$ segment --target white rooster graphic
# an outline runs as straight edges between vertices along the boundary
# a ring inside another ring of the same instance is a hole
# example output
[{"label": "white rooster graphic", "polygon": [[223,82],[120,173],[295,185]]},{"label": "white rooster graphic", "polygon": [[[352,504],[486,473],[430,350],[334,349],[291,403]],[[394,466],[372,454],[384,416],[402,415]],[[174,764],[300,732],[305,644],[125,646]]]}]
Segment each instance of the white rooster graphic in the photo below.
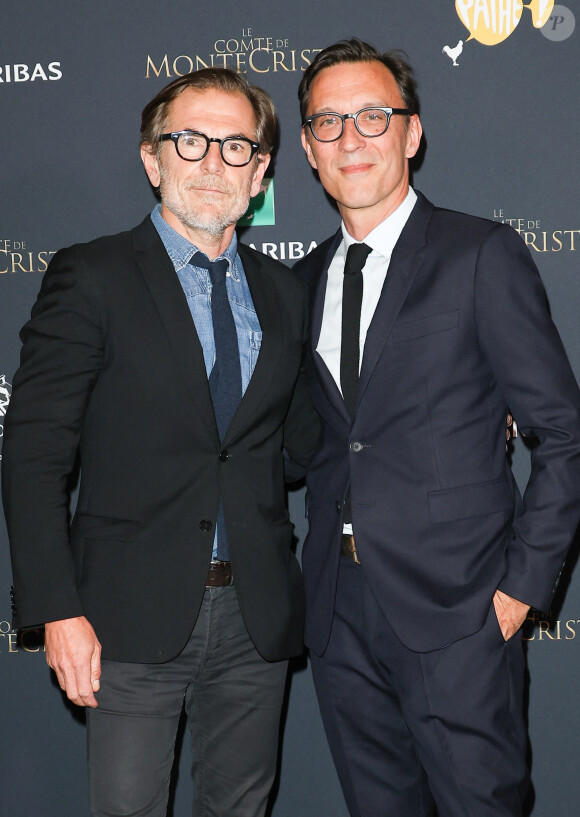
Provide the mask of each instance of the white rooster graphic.
[{"label": "white rooster graphic", "polygon": [[463,50],[463,40],[460,39],[454,49],[447,45],[443,46],[442,52],[446,53],[453,62],[453,67],[458,67],[457,59],[461,54]]}]

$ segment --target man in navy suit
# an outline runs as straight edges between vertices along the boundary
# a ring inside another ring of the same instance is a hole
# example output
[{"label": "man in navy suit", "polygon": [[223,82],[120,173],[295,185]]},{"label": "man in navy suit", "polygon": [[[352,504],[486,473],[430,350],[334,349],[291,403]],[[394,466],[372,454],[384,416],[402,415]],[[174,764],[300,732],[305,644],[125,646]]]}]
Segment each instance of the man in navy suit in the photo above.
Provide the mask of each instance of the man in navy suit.
[{"label": "man in navy suit", "polygon": [[[530,607],[547,612],[580,515],[580,394],[549,312],[539,273],[519,236],[510,227],[435,207],[409,186],[409,161],[419,149],[422,133],[413,71],[397,53],[382,53],[353,39],[322,50],[305,73],[300,88],[303,146],[327,193],[336,201],[342,220],[341,229],[296,266],[311,289],[311,339],[308,365],[311,393],[323,421],[322,444],[309,469],[307,484],[309,531],[302,558],[307,590],[307,635],[318,697],[333,756],[352,817],[428,817],[515,817],[521,815],[528,782],[523,701],[524,660],[520,630]],[[505,424],[509,407],[526,436],[535,441],[530,478],[522,502],[505,456]]]},{"label": "man in navy suit", "polygon": [[[286,267],[236,242],[235,226],[259,188],[269,161],[277,121],[270,96],[227,69],[206,69],[175,79],[147,105],[142,115],[141,156],[150,181],[160,192],[161,203],[136,229],[62,250],[51,260],[31,319],[22,332],[24,344],[4,434],[3,493],[13,558],[15,627],[45,626],[47,660],[70,700],[87,709],[92,816],[165,817],[178,722],[184,705],[192,735],[195,815],[263,816],[276,766],[280,716],[288,659],[303,650],[304,593],[285,498],[283,449],[304,466],[317,443],[318,427],[300,367],[308,320],[306,287]],[[69,527],[67,490],[78,454],[81,468],[78,505]]]}]

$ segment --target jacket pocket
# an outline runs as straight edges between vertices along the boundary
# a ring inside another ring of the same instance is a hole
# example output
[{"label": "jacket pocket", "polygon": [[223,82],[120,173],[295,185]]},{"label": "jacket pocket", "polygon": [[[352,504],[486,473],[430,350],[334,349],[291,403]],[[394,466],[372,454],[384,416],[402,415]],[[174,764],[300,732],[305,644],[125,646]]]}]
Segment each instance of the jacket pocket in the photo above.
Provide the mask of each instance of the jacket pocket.
[{"label": "jacket pocket", "polygon": [[433,491],[428,494],[431,518],[434,525],[473,517],[488,515],[498,512],[514,510],[514,498],[511,487],[505,479],[501,478],[493,481],[443,490]]},{"label": "jacket pocket", "polygon": [[104,516],[81,512],[76,514],[71,525],[71,536],[75,536],[92,539],[123,541],[134,541],[144,526],[141,521]]},{"label": "jacket pocket", "polygon": [[453,329],[459,325],[459,309],[447,312],[439,313],[420,318],[410,321],[398,323],[394,326],[392,331],[393,341],[396,343],[402,342]]}]

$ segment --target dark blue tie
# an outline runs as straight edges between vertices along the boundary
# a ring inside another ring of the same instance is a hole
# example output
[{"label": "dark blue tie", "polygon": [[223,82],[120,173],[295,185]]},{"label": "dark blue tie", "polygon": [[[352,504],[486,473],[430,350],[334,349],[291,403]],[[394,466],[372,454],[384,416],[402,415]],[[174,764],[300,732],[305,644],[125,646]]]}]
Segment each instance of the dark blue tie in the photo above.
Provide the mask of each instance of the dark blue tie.
[{"label": "dark blue tie", "polygon": [[[223,259],[211,263],[204,254],[198,252],[192,257],[191,264],[208,270],[212,281],[211,306],[215,347],[215,362],[209,377],[209,385],[220,439],[223,439],[241,400],[242,394],[241,369],[236,328],[227,294],[226,277],[228,262]],[[225,561],[229,560],[222,504],[220,500],[217,523],[217,558]]]},{"label": "dark blue tie", "polygon": [[215,362],[209,377],[209,384],[220,438],[223,439],[242,398],[241,372],[237,333],[227,293],[226,278],[228,263],[225,258],[211,263],[202,253],[198,252],[193,257],[191,263],[195,266],[208,269],[212,283],[211,306],[215,347]]}]

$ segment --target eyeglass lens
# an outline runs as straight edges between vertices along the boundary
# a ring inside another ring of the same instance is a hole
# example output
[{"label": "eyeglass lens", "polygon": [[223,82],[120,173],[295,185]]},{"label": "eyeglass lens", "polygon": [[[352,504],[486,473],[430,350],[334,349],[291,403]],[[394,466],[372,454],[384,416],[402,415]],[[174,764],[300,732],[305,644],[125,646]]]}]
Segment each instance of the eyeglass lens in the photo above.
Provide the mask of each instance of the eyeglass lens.
[{"label": "eyeglass lens", "polygon": [[[222,156],[225,162],[234,166],[242,166],[248,163],[252,156],[252,146],[250,142],[242,138],[231,137],[223,140],[221,147]],[[183,159],[194,161],[199,160],[203,157],[208,148],[209,144],[207,137],[203,134],[192,132],[180,134],[177,141],[178,152]]]},{"label": "eyeglass lens", "polygon": [[[371,137],[381,135],[387,130],[390,118],[389,114],[380,109],[369,108],[359,111],[354,117],[358,130],[362,135]],[[343,119],[336,114],[326,113],[312,117],[312,129],[315,137],[323,141],[332,141],[341,135],[343,127]]]}]

